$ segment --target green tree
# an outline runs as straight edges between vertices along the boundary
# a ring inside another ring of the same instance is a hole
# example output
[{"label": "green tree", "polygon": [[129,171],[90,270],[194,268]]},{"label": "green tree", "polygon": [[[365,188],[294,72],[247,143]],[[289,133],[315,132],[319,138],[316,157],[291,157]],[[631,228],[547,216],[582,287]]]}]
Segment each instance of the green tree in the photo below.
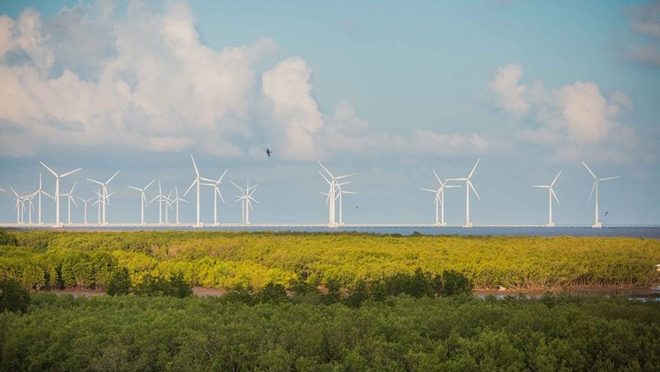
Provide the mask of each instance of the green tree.
[{"label": "green tree", "polygon": [[14,312],[26,312],[30,302],[30,297],[28,292],[21,286],[19,282],[13,279],[0,279],[0,313],[6,310]]},{"label": "green tree", "polygon": [[112,296],[119,295],[124,295],[129,293],[131,289],[131,285],[130,276],[127,268],[123,267],[117,267],[113,272],[108,282],[106,290],[107,294]]}]

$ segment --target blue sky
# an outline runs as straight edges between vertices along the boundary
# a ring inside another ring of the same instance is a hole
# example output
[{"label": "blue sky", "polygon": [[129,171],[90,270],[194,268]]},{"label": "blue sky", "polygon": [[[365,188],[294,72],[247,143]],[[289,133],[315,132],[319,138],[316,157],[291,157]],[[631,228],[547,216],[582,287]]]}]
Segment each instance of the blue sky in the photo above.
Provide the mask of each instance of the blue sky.
[{"label": "blue sky", "polygon": [[[227,180],[260,182],[253,222],[326,222],[326,212],[321,191],[327,188],[317,171],[316,159],[340,173],[357,172],[351,189],[360,193],[346,198],[346,223],[431,223],[433,218],[432,196],[419,188],[434,187],[433,168],[443,177],[461,177],[481,158],[473,181],[482,200],[471,203],[474,224],[544,224],[547,205],[544,193],[528,185],[548,182],[562,169],[556,190],[562,204],[555,206],[555,221],[560,224],[589,224],[593,219],[593,204],[586,200],[592,184],[580,161],[586,160],[601,177],[620,175],[623,179],[602,184],[601,207],[609,212],[602,222],[614,224],[660,224],[660,178],[660,2],[533,2],[493,1],[476,2],[236,2],[214,1],[169,2],[1,2],[0,12],[0,187],[12,186],[22,193],[34,191],[41,159],[61,171],[83,166],[84,172],[63,183],[67,189],[77,179],[80,196],[89,197],[95,188],[85,178],[107,177],[120,169],[109,214],[110,222],[139,220],[138,195],[126,187],[159,178],[167,190],[175,186],[186,189],[194,176],[188,155],[194,153],[205,176],[214,178],[229,168]],[[463,223],[465,193],[459,189],[447,192],[447,221],[452,224]],[[222,189],[229,203],[220,209],[223,221],[239,221],[241,208],[233,202],[237,190],[227,183]],[[13,196],[0,193],[0,221],[14,221]],[[191,221],[194,211],[189,206],[181,212],[184,220]],[[44,172],[44,187],[52,192],[53,179]],[[45,218],[53,220],[52,202],[46,202]],[[210,203],[202,211],[204,221],[212,220]],[[269,160],[262,151],[272,147],[275,156]],[[158,210],[153,205],[148,211],[151,222]],[[210,202],[210,188],[202,197]]]}]

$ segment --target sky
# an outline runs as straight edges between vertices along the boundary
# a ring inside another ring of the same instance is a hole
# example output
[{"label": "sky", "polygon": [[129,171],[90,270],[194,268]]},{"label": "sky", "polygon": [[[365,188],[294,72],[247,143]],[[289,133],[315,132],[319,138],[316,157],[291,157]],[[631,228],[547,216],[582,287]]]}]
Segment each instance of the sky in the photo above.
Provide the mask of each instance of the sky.
[{"label": "sky", "polygon": [[[215,179],[228,170],[221,189],[227,203],[219,205],[221,222],[240,222],[240,205],[235,202],[238,191],[229,181],[258,183],[253,223],[326,223],[325,183],[318,173],[320,160],[337,175],[357,172],[346,189],[358,193],[344,197],[345,223],[433,223],[433,195],[420,189],[437,187],[432,169],[443,178],[464,177],[480,158],[472,180],[480,199],[470,199],[473,224],[544,224],[547,218],[547,193],[529,186],[550,183],[558,171],[562,172],[555,189],[561,203],[553,207],[556,224],[587,225],[594,221],[594,203],[588,197],[593,183],[581,161],[586,161],[599,177],[622,176],[600,184],[602,223],[617,225],[660,225],[660,1],[588,1],[576,2],[499,0],[434,2],[356,1],[40,1],[0,2],[0,186],[26,194],[36,190],[41,172],[45,191],[54,192],[54,178],[39,164],[41,160],[60,173],[81,167],[82,171],[62,180],[63,193],[76,182],[76,197],[91,198],[97,187],[86,178],[103,180],[120,171],[109,187],[113,195],[107,216],[110,223],[139,221],[139,195],[127,185],[142,187],[155,177],[166,194],[176,186],[183,193],[195,177],[189,155],[194,154],[202,176]],[[465,209],[465,188],[447,190],[445,205],[448,224],[463,224]],[[13,193],[0,193],[0,222],[16,221]],[[202,189],[202,221],[212,222],[212,188]],[[192,205],[182,205],[181,221],[192,222],[195,214]],[[54,221],[54,202],[45,200],[44,221]],[[148,222],[155,222],[159,213],[155,202],[146,209]],[[72,209],[74,222],[82,218],[82,208]],[[150,200],[157,194],[157,182],[147,193]]]}]

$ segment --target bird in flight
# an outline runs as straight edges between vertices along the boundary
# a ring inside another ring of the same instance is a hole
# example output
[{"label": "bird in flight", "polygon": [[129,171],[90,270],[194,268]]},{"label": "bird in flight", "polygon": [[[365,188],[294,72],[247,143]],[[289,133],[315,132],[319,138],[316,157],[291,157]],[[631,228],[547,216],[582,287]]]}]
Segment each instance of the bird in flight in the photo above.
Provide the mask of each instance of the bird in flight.
[{"label": "bird in flight", "polygon": [[266,150],[266,153],[269,158],[271,157],[272,152],[268,147]]},{"label": "bird in flight", "polygon": [[608,215],[608,211],[606,210],[605,212],[605,216],[607,216]]}]

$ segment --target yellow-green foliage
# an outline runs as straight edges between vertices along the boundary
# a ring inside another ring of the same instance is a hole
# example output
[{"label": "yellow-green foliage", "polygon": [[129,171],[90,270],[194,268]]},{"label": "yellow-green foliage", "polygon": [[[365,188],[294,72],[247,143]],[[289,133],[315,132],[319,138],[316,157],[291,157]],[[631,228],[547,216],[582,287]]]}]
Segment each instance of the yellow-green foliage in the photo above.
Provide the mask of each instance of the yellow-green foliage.
[{"label": "yellow-green foliage", "polygon": [[[0,259],[19,257],[50,257],[56,262],[63,260],[55,252],[110,252],[120,266],[128,268],[133,284],[139,284],[145,274],[166,276],[172,273],[182,273],[188,284],[222,288],[245,287],[262,288],[268,281],[286,285],[299,277],[313,284],[324,284],[329,280],[336,280],[346,287],[361,281],[373,281],[399,273],[413,273],[419,266],[424,272],[441,273],[446,270],[455,270],[469,277],[477,288],[490,288],[499,286],[524,288],[581,285],[646,285],[655,282],[655,265],[660,262],[660,240],[635,238],[565,237],[482,237],[392,236],[361,234],[306,234],[181,232],[12,232],[18,244],[31,253],[18,253],[16,247],[0,246]],[[83,259],[76,261],[83,273],[68,281],[78,285],[89,282]],[[5,262],[0,275],[15,277],[13,265]],[[50,260],[37,261],[46,263],[44,267],[51,279],[55,273]],[[18,279],[35,287],[42,282]]]}]

